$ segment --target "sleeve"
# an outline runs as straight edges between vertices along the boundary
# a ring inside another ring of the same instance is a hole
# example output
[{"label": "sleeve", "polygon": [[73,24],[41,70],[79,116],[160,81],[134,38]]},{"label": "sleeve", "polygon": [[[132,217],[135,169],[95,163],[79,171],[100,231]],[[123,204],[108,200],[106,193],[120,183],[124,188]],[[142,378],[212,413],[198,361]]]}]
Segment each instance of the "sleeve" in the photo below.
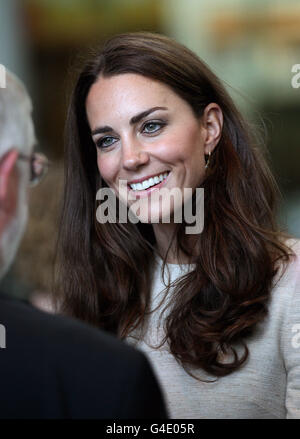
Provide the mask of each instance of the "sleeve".
[{"label": "sleeve", "polygon": [[289,297],[283,325],[282,336],[281,340],[284,359],[287,377],[286,394],[286,417],[289,419],[300,419],[300,256],[298,256],[296,261],[293,265],[292,271],[293,275],[292,288],[292,293]]},{"label": "sleeve", "polygon": [[91,419],[113,419],[166,418],[164,402],[157,381],[147,360],[143,354],[109,334],[70,319],[64,318],[59,325],[54,326],[46,351],[44,381],[45,385],[44,398],[44,418]]}]

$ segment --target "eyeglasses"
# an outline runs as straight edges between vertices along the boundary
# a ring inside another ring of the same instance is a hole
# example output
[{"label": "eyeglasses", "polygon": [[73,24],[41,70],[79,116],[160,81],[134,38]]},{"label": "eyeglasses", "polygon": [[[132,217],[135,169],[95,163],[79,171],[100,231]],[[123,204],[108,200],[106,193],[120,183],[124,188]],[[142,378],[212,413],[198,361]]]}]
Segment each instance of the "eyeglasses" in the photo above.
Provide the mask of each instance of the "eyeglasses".
[{"label": "eyeglasses", "polygon": [[43,154],[34,152],[29,156],[19,153],[18,158],[18,159],[26,161],[30,163],[30,185],[31,187],[35,186],[41,182],[41,181],[47,173],[50,165],[50,163],[46,156]]}]

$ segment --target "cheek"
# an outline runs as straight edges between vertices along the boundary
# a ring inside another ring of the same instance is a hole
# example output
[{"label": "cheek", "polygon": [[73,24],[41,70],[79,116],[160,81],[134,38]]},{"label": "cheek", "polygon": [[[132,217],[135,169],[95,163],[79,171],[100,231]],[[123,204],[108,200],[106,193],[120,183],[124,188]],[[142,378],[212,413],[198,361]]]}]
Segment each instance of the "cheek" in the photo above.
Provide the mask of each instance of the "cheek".
[{"label": "cheek", "polygon": [[194,165],[196,160],[196,163],[201,163],[204,154],[203,143],[201,136],[199,134],[199,130],[193,126],[188,126],[187,128],[181,129],[169,136],[167,140],[164,145],[162,151],[168,160],[176,162],[190,162]]},{"label": "cheek", "polygon": [[199,132],[199,128],[189,124],[186,129],[178,131],[177,135],[173,137],[172,142],[173,147],[169,149],[170,151],[169,159],[172,163],[180,165],[180,169],[184,169],[184,184],[188,187],[195,188],[200,186],[205,176],[204,140],[204,136]]},{"label": "cheek", "polygon": [[111,157],[107,156],[106,157],[98,153],[97,156],[97,164],[99,172],[103,179],[109,184],[113,181],[114,176],[116,173],[116,163]]}]

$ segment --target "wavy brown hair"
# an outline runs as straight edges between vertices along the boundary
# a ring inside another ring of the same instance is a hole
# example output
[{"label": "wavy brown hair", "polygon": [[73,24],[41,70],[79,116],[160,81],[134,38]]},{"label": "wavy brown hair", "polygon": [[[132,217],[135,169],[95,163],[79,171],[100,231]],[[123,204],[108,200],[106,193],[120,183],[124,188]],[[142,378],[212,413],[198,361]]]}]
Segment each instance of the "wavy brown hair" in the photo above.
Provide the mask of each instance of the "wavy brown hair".
[{"label": "wavy brown hair", "polygon": [[[149,308],[151,289],[151,276],[154,268],[155,238],[151,224],[113,223],[100,224],[96,220],[96,191],[106,185],[97,168],[96,151],[87,120],[85,103],[91,85],[100,78],[127,73],[139,74],[165,84],[190,105],[196,117],[200,119],[208,103],[217,103],[222,109],[224,120],[221,138],[212,156],[210,169],[202,186],[205,192],[205,226],[203,232],[196,236],[193,258],[196,267],[175,283],[170,310],[165,320],[165,338],[173,355],[186,369],[201,368],[216,376],[226,375],[240,367],[248,357],[247,339],[266,315],[274,278],[281,262],[287,263],[293,253],[284,243],[285,236],[275,222],[277,201],[280,194],[256,138],[238,111],[221,82],[211,71],[206,64],[187,48],[166,36],[144,32],[115,35],[92,55],[77,78],[69,106],[66,128],[65,163],[65,184],[58,253],[58,278],[60,307],[63,312],[114,333],[123,338],[144,322]],[[173,239],[177,250],[191,256],[184,230],[186,225],[184,221],[177,226]],[[222,362],[223,354],[230,354],[232,361]],[[239,345],[245,346],[241,356],[235,348]],[[165,254],[163,268],[168,258]]]}]

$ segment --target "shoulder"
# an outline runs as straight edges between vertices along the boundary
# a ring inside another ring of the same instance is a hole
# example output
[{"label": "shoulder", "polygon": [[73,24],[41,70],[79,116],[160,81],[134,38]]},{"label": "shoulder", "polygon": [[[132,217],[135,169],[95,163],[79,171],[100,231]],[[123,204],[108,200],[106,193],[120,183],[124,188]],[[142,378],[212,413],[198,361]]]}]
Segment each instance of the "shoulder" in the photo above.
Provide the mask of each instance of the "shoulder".
[{"label": "shoulder", "polygon": [[11,345],[15,342],[20,346],[20,342],[26,344],[34,344],[34,346],[47,346],[48,350],[54,349],[57,357],[60,348],[67,352],[80,349],[91,352],[100,348],[102,353],[106,352],[112,356],[120,352],[125,354],[131,358],[140,359],[139,354],[133,349],[127,346],[112,335],[96,328],[94,328],[76,319],[64,316],[47,313],[34,307],[27,302],[3,296],[0,296],[0,323],[4,325],[11,341]]},{"label": "shoulder", "polygon": [[[5,373],[9,382],[13,382],[15,375],[9,372],[9,366],[22,364],[21,370],[16,366],[19,378],[28,384],[26,392],[37,393],[40,386],[43,390],[42,397],[46,401],[44,417],[62,417],[111,418],[112,416],[125,417],[147,417],[148,409],[151,416],[165,416],[163,401],[158,385],[149,362],[142,353],[111,335],[77,320],[57,315],[48,314],[20,301],[0,297],[0,323],[5,326],[7,335],[7,349],[3,350],[4,360],[0,367]],[[59,409],[62,400],[65,401],[65,411]],[[28,368],[24,370],[24,364],[29,364]]]},{"label": "shoulder", "polygon": [[287,376],[286,399],[287,418],[299,418],[300,396],[300,240],[296,239],[290,239],[285,244],[293,251],[294,255],[287,267],[282,278],[278,283],[278,288],[277,301],[283,310],[280,329],[280,348],[282,355]]},{"label": "shoulder", "polygon": [[300,266],[300,239],[295,238],[291,238],[287,240],[286,239],[285,243],[287,246],[288,247],[292,250],[296,257],[296,259],[298,262],[298,268],[300,269],[299,264]]},{"label": "shoulder", "polygon": [[290,238],[283,243],[288,247],[291,254],[289,261],[286,263],[281,263],[277,274],[275,277],[274,282],[275,286],[289,288],[290,290],[294,289],[298,289],[300,293],[300,240],[295,238]]},{"label": "shoulder", "polygon": [[285,347],[285,352],[290,351],[292,347],[291,339],[292,339],[294,328],[300,323],[300,239],[294,239],[285,240],[285,245],[289,248],[292,254],[288,263],[282,263],[278,272],[273,286],[270,307],[270,314],[272,319],[278,323],[279,337]]},{"label": "shoulder", "polygon": [[[291,255],[288,261],[281,261],[276,274],[273,280],[272,288],[269,305],[269,320],[277,327],[278,333],[278,337],[282,338],[285,333],[291,333],[291,321],[300,320],[300,240],[296,239],[290,239],[283,242],[288,248]],[[275,330],[272,331],[275,335]]]},{"label": "shoulder", "polygon": [[280,286],[287,290],[290,290],[291,294],[291,298],[290,305],[291,311],[298,312],[300,315],[300,306],[296,306],[293,300],[300,302],[300,239],[291,239],[286,242],[286,244],[293,253],[280,282]]}]

